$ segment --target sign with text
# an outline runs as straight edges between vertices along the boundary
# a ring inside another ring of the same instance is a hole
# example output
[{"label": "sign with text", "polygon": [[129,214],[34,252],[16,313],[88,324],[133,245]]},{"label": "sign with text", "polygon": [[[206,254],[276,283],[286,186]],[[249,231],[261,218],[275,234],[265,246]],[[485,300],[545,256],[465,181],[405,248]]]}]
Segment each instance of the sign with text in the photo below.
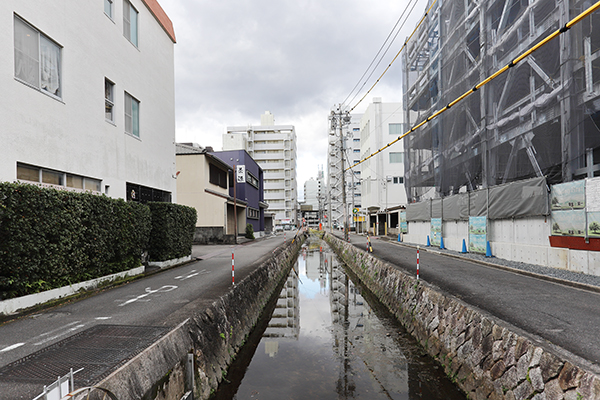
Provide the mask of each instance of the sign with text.
[{"label": "sign with text", "polygon": [[487,232],[487,216],[469,216],[469,252],[486,254]]},{"label": "sign with text", "polygon": [[236,168],[236,182],[239,183],[245,183],[246,181],[246,176],[245,165],[237,165]]}]

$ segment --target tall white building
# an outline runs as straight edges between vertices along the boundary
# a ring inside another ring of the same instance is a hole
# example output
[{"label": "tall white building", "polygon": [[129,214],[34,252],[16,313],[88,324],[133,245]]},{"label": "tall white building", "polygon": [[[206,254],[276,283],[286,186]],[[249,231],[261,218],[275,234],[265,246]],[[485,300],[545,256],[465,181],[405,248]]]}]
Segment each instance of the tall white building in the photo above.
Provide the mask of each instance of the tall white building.
[{"label": "tall white building", "polygon": [[275,213],[275,225],[288,224],[296,224],[297,212],[297,188],[296,155],[297,151],[295,127],[291,125],[275,125],[274,115],[267,111],[261,117],[261,126],[233,126],[227,127],[227,133],[223,135],[223,150],[246,150],[263,170],[264,182],[264,201],[269,204],[268,210]]},{"label": "tall white building", "polygon": [[156,0],[100,1],[65,0],[60,2],[29,0],[2,0],[0,4],[0,48],[4,56],[0,58],[0,86],[4,90],[0,102],[0,119],[2,123],[2,144],[0,148],[0,181],[20,181],[75,191],[82,190],[104,193],[112,197],[134,200],[171,201],[175,196],[175,178],[174,47],[175,37],[171,21]]},{"label": "tall white building", "polygon": [[323,206],[323,197],[325,193],[326,188],[322,166],[319,167],[317,178],[311,178],[304,183],[304,204],[312,206],[313,210],[320,210]]},{"label": "tall white building", "polygon": [[[381,213],[392,207],[406,204],[407,198],[404,185],[404,152],[403,141],[398,141],[393,145],[360,165],[361,173],[361,205],[371,213]],[[403,113],[401,103],[382,103],[381,98],[374,98],[367,108],[361,119],[360,128],[361,160],[384,146],[404,132]]]}]

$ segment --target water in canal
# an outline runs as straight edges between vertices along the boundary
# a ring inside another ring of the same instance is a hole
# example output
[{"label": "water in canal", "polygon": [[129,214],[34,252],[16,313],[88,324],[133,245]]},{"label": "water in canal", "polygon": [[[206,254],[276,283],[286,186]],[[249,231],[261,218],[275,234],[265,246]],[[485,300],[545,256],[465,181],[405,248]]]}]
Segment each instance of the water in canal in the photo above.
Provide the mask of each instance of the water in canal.
[{"label": "water in canal", "polygon": [[278,298],[272,300],[271,305],[230,368],[226,378],[212,398],[216,400],[245,399],[261,400],[365,399],[425,399],[464,400],[465,396],[446,378],[442,371],[374,297],[350,277],[342,264],[324,242],[312,237],[304,247]]}]

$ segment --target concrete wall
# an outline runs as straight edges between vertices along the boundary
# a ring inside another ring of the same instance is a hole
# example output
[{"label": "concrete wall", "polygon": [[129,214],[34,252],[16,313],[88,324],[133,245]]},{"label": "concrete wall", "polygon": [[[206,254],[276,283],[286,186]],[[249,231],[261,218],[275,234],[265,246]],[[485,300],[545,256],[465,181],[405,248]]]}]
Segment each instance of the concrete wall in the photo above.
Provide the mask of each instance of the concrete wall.
[{"label": "concrete wall", "polygon": [[[181,172],[177,180],[177,185],[178,203],[195,208],[197,212],[197,227],[212,227],[219,226],[224,227],[226,219],[226,199],[228,196],[228,189],[209,183],[209,163],[204,154],[186,154],[184,155],[177,155],[176,160],[177,170]],[[222,195],[222,197],[206,192],[205,188],[210,189]]]},{"label": "concrete wall", "polygon": [[[305,238],[304,236],[293,244],[280,248],[266,259],[253,273],[237,284],[233,289],[204,310],[197,310],[184,322],[154,344],[106,378],[94,385],[110,390],[119,399],[158,399],[179,400],[189,388],[186,383],[188,353],[193,353],[195,382],[194,393],[196,399],[207,399],[225,375],[228,367],[256,323],[269,299],[285,280]],[[102,394],[94,391],[95,398],[100,399]]]},{"label": "concrete wall", "polygon": [[[113,20],[105,14],[102,2],[94,1],[64,0],[59,3],[33,0],[2,0],[0,4],[0,49],[5,56],[0,58],[0,86],[4,90],[0,100],[0,118],[3,133],[0,149],[0,181],[15,181],[17,162],[102,180],[102,191],[113,197],[126,199],[126,181],[170,192],[176,202],[175,181],[172,177],[175,171],[174,44],[142,0],[129,0],[139,13],[139,42],[137,48],[123,34],[123,1],[115,1]],[[15,13],[61,47],[61,96],[56,98],[43,90],[30,86],[15,78],[14,53],[14,17]],[[139,138],[125,133],[124,101],[125,91],[140,101],[139,119],[140,125]],[[114,82],[114,122],[105,120],[104,78]]]},{"label": "concrete wall", "polygon": [[327,241],[367,287],[377,296],[419,342],[429,354],[443,366],[447,375],[473,400],[488,399],[499,400],[530,399],[535,400],[574,399],[600,399],[600,378],[597,367],[565,351],[537,341],[515,327],[470,306],[409,275],[330,235],[326,235]]},{"label": "concrete wall", "polygon": [[[542,216],[524,218],[488,221],[488,238],[493,256],[507,260],[539,265],[600,276],[600,256],[599,252],[550,247],[549,238],[551,234],[551,219]],[[443,226],[443,236],[445,248],[456,251],[462,251],[462,240],[464,239],[468,248],[468,221],[444,221]],[[403,240],[408,243],[426,245],[427,237],[430,233],[430,221],[424,222],[408,222],[408,234],[403,235]]]}]

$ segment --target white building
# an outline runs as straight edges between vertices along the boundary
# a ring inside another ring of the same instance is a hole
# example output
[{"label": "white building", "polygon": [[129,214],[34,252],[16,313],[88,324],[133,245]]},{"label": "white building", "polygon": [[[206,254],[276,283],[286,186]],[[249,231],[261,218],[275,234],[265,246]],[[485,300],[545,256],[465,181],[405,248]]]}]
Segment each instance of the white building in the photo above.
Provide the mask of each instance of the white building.
[{"label": "white building", "polygon": [[263,170],[264,182],[264,201],[269,204],[269,212],[275,213],[275,225],[286,224],[295,224],[297,216],[297,191],[296,154],[297,150],[295,129],[293,125],[275,125],[274,115],[267,111],[261,118],[261,126],[235,126],[227,127],[227,133],[223,135],[223,150],[246,150]]},{"label": "white building", "polygon": [[[385,231],[384,221],[389,223],[385,217],[373,218],[377,213],[385,215],[386,211],[390,208],[406,204],[407,198],[404,185],[404,150],[402,141],[399,141],[377,155],[360,164],[361,174],[361,198],[362,206],[370,212],[372,216],[370,223],[371,229],[374,223],[380,223],[380,234]],[[360,126],[361,159],[365,158],[398,137],[403,131],[403,113],[401,103],[382,103],[380,98],[374,98],[367,108],[361,119]]]},{"label": "white building", "polygon": [[113,0],[95,1],[65,0],[60,2],[31,0],[3,0],[0,4],[0,48],[5,56],[0,59],[0,86],[5,94],[0,98],[0,119],[2,123],[2,144],[0,148],[0,181],[24,181],[79,190],[90,190],[107,194],[112,197],[137,200],[174,200],[175,190],[174,46],[175,36],[171,21],[156,0]]}]

